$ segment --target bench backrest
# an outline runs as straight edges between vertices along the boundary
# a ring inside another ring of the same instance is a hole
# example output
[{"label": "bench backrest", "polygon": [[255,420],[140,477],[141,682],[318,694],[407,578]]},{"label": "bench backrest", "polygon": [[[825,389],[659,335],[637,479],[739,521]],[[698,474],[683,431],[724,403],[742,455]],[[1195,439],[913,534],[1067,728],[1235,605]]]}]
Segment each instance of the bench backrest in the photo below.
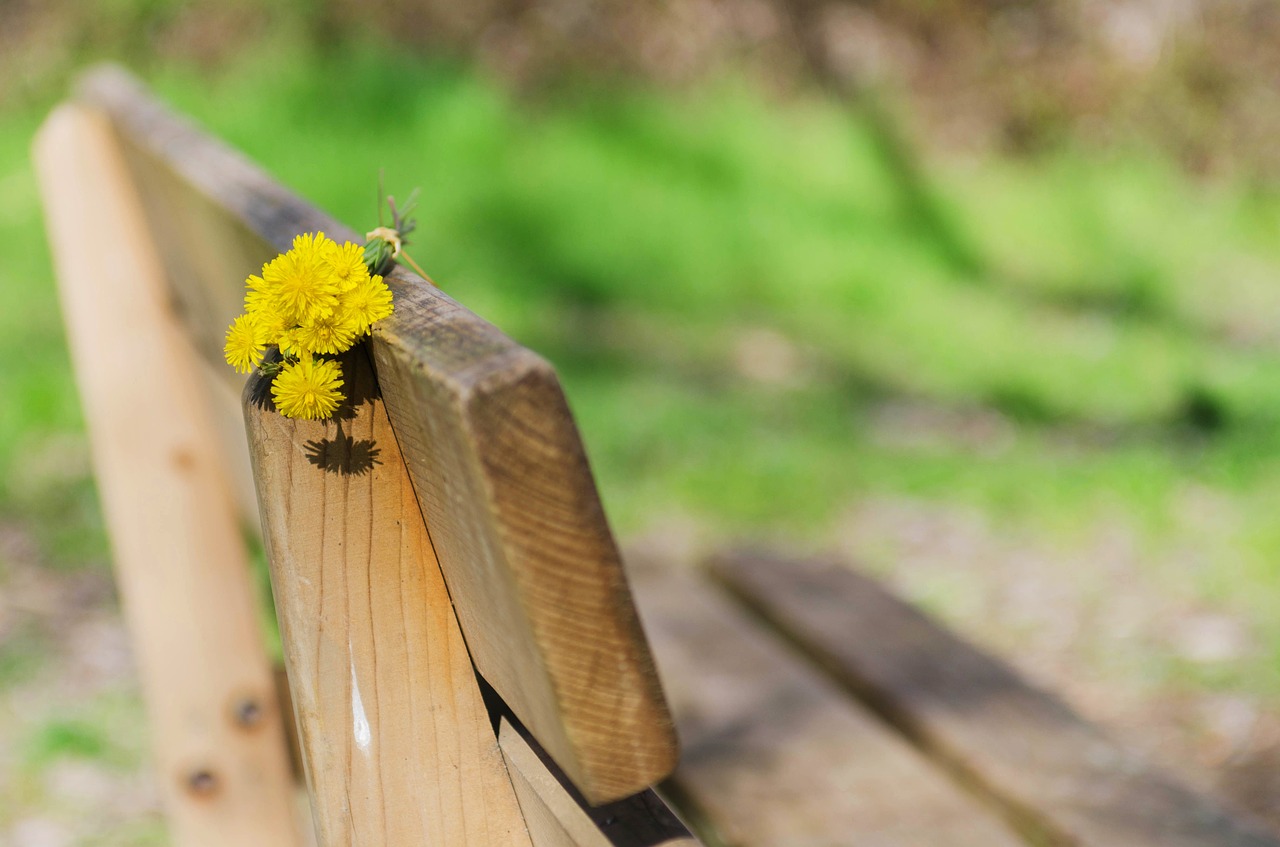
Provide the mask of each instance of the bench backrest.
[{"label": "bench backrest", "polygon": [[[197,578],[178,599],[164,574],[218,568],[244,583],[243,552],[228,554],[235,510],[261,517],[318,828],[325,843],[404,843],[431,833],[443,843],[506,843],[506,837],[477,837],[467,826],[507,831],[502,763],[471,663],[527,732],[592,803],[616,800],[655,783],[675,767],[675,734],[578,434],[552,367],[422,279],[399,269],[388,277],[397,309],[347,361],[349,403],[334,422],[287,421],[262,402],[261,386],[247,385],[243,410],[233,397],[244,387],[221,362],[222,332],[241,308],[243,280],[303,232],[322,230],[337,240],[364,240],[288,192],[243,158],[169,113],[121,71],[93,72],[43,128],[36,151],[64,304],[130,622],[140,642],[180,638],[150,607],[185,603],[197,630],[211,617],[199,605],[237,596],[221,645],[247,657],[195,698],[176,697],[158,682],[147,695],[150,712],[176,736],[205,720],[197,745],[215,752],[230,710],[234,743],[271,716],[247,587],[218,590]],[[191,751],[176,754],[172,802],[201,822],[216,798],[240,796],[228,783],[247,760],[228,762],[225,774],[190,764]],[[420,826],[375,820],[422,806],[427,785],[457,814],[432,814]],[[169,677],[195,658],[174,649],[143,664],[143,676]],[[138,478],[150,452],[179,495],[157,499],[161,487]],[[249,781],[278,782],[278,762],[258,744]],[[204,539],[164,551],[147,546],[156,529]],[[114,318],[134,333],[126,353],[103,326]],[[171,453],[155,450],[178,421],[187,429]],[[383,836],[353,842],[341,833],[354,822]],[[141,429],[141,444],[122,444],[126,429]],[[191,699],[209,703],[194,723]],[[166,513],[181,502],[188,513],[182,521]],[[193,465],[210,478],[191,482]],[[147,362],[162,357],[158,375]]]}]

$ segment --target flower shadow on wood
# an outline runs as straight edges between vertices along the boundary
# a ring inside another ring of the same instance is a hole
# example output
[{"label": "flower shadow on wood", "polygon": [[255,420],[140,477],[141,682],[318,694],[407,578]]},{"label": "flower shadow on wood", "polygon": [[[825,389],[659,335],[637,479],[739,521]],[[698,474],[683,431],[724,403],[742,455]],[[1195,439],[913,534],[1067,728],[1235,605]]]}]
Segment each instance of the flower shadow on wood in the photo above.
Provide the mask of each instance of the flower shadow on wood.
[{"label": "flower shadow on wood", "polygon": [[370,473],[375,464],[381,464],[379,458],[380,450],[372,440],[364,439],[358,441],[343,433],[339,423],[337,436],[316,441],[308,441],[304,447],[306,456],[309,462],[325,471],[348,476],[353,475],[358,476]]},{"label": "flower shadow on wood", "polygon": [[379,460],[380,448],[370,439],[357,440],[344,432],[343,421],[356,421],[358,409],[367,403],[371,406],[380,393],[365,344],[359,344],[339,357],[345,383],[346,398],[332,416],[336,426],[336,436],[308,442],[303,446],[308,461],[326,472],[349,476],[358,476],[370,473]]},{"label": "flower shadow on wood", "polygon": [[[326,472],[349,476],[358,476],[370,473],[375,465],[381,464],[379,457],[381,450],[372,439],[355,439],[343,431],[343,423],[357,419],[357,409],[367,403],[371,404],[381,396],[364,344],[360,344],[338,357],[343,372],[347,397],[326,423],[336,425],[336,436],[307,441],[304,446],[305,457],[313,465]],[[255,377],[250,380],[247,396],[248,402],[259,409],[277,411],[271,393],[271,378]],[[279,361],[279,352],[273,349],[267,356],[267,362]]]}]

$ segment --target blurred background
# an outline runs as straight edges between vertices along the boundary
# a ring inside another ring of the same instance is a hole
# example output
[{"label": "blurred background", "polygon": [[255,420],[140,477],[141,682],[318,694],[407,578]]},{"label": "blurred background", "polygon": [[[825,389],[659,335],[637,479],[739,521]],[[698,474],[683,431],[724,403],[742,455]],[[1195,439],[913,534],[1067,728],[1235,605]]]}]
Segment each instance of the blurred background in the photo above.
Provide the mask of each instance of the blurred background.
[{"label": "blurred background", "polygon": [[423,188],[414,255],[447,291],[556,364],[578,417],[614,526],[630,549],[686,561],[732,542],[767,543],[797,553],[832,551],[880,578],[1198,785],[1280,826],[1280,183],[1280,7],[1266,0],[862,0],[666,0],[662,3],[504,0],[294,0],[265,8],[239,0],[0,0],[0,844],[22,847],[165,844],[126,634],[122,631],[28,153],[32,133],[86,63],[111,58],[135,70],[166,99],[357,230],[373,226],[378,169],[395,195]]}]

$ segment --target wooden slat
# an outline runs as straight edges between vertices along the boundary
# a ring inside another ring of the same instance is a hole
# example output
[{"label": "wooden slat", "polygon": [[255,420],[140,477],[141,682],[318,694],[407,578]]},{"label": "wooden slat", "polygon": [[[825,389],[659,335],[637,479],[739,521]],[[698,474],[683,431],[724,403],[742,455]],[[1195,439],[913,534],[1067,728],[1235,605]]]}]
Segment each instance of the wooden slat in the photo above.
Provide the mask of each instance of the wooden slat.
[{"label": "wooden slat", "polygon": [[665,804],[651,789],[603,806],[589,807],[553,764],[511,723],[503,719],[500,726],[499,742],[516,790],[534,847],[697,847],[698,843]]},{"label": "wooden slat", "polygon": [[744,616],[721,593],[691,575],[654,570],[634,574],[633,583],[682,738],[685,753],[672,782],[690,803],[691,823],[711,825],[719,841],[735,847],[827,847],[838,844],[915,847],[1010,847],[1021,842],[992,814],[965,795],[905,741],[815,671],[793,658],[782,644]]},{"label": "wooden slat", "polygon": [[387,404],[435,540],[471,651],[481,672],[594,805],[629,795],[665,777],[675,765],[675,734],[574,424],[553,372],[545,362],[508,341],[493,345],[492,333],[451,303],[422,299],[379,334],[374,350],[379,374],[387,374]]},{"label": "wooden slat", "polygon": [[[200,146],[189,148],[184,139],[190,130],[146,98],[137,82],[117,68],[106,66],[88,74],[80,83],[79,98],[109,114],[165,270],[167,298],[205,364],[201,374],[212,402],[212,415],[223,444],[247,530],[260,533],[239,398],[247,378],[228,367],[222,357],[225,329],[243,309],[246,275],[257,272],[283,248],[269,242],[253,228],[254,221],[272,214],[288,214],[288,201],[298,202],[285,192],[256,200],[255,218],[247,220],[224,210],[224,199],[193,187],[188,174],[197,173],[214,182],[222,182],[222,172],[244,169],[254,176],[253,166],[224,148],[211,164],[199,158]],[[349,239],[357,237],[328,218],[307,208],[315,216],[306,225],[335,235],[340,228]]]},{"label": "wooden slat", "polygon": [[[556,376],[546,362],[411,273],[398,269],[388,280],[396,299],[396,315],[379,325],[371,346],[388,407],[476,667],[588,798],[597,803],[631,794],[669,774],[677,754],[673,728],[581,443]],[[168,208],[176,191],[203,198],[185,218],[217,234],[221,250],[243,264],[237,282],[260,262],[261,249],[284,250],[298,231],[322,230],[339,239],[359,237],[287,192],[244,159],[166,112],[117,72],[95,74],[82,88],[84,99],[107,109],[134,159],[171,176],[155,192],[158,206]],[[188,310],[189,319],[202,320],[202,313]]]},{"label": "wooden slat", "polygon": [[250,161],[166,110],[131,76],[115,66],[101,66],[81,77],[76,98],[108,113],[140,193],[150,227],[155,231],[170,285],[169,295],[197,348],[238,390],[246,379],[225,367],[222,352],[225,328],[243,310],[244,278],[289,246],[295,233],[323,230],[336,239],[358,240],[359,236],[273,182]]},{"label": "wooden slat", "polygon": [[759,554],[740,554],[717,559],[713,569],[732,591],[921,746],[1001,804],[1024,831],[1042,843],[1061,845],[1122,845],[1158,847],[1277,847],[1280,842],[1250,821],[1226,814],[1219,804],[1187,788],[1121,746],[1055,698],[1031,686],[1005,664],[974,648],[860,575],[838,565],[814,561],[795,562]]},{"label": "wooden slat", "polygon": [[320,844],[329,847],[352,845],[529,845],[527,834],[440,571],[363,345],[343,358],[344,388],[350,400],[335,422],[289,420],[269,406],[269,382],[257,376],[246,385],[245,412],[286,664]]},{"label": "wooden slat", "polygon": [[160,786],[176,845],[299,845],[288,760],[246,556],[207,401],[200,390],[199,362],[168,307],[163,271],[135,191],[106,120],[83,107],[62,106],[51,115],[36,140],[35,153],[66,323],[93,451],[94,466],[114,552],[116,575],[150,718]]}]

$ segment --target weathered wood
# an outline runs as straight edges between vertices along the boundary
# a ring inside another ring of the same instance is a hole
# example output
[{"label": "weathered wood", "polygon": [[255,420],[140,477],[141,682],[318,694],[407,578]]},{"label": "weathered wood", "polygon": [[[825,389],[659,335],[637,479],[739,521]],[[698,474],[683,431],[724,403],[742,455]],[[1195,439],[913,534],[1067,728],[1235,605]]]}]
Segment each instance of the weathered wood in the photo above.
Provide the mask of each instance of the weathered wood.
[{"label": "weathered wood", "polygon": [[[582,446],[557,379],[546,362],[411,273],[399,269],[387,279],[396,299],[396,315],[378,325],[372,345],[380,383],[476,667],[589,799],[598,803],[631,794],[669,774],[677,754],[674,732]],[[236,283],[270,252],[286,249],[298,232],[322,230],[338,239],[359,237],[290,194],[238,155],[169,114],[116,71],[91,76],[80,96],[108,111],[134,161],[166,177],[149,181],[155,209],[182,208],[186,226],[210,234],[237,270]],[[193,285],[192,303],[221,301],[215,280]],[[196,325],[207,319],[198,305],[183,310]],[[195,194],[200,201],[175,202],[174,195]],[[180,255],[173,267],[187,267]]]},{"label": "weathered wood", "polygon": [[423,298],[380,333],[374,350],[380,376],[386,374],[387,403],[433,535],[471,651],[480,671],[594,805],[628,795],[663,778],[675,766],[676,740],[659,683],[574,425],[553,372],[542,359],[504,339],[499,343],[454,304]]},{"label": "weathered wood", "polygon": [[348,403],[331,422],[289,420],[269,405],[269,381],[255,376],[245,387],[245,413],[288,675],[320,844],[326,847],[353,845],[529,845],[525,828],[416,499],[363,345],[342,358]]},{"label": "weathered wood", "polygon": [[81,106],[62,106],[51,115],[36,140],[35,154],[66,323],[93,451],[94,467],[113,547],[116,576],[150,717],[161,790],[176,845],[232,845],[299,845],[287,755],[245,551],[223,463],[217,451],[197,358],[168,307],[163,270],[131,180],[106,120]]},{"label": "weathered wood", "polygon": [[238,391],[246,379],[227,368],[221,356],[226,326],[243,310],[244,278],[291,245],[293,236],[303,231],[323,231],[336,239],[359,239],[357,234],[295,197],[230,148],[205,135],[152,99],[135,79],[119,68],[105,65],[86,74],[77,85],[77,99],[104,111],[110,118],[140,194],[150,228],[156,234],[174,308],[200,352]]},{"label": "weathered wood", "polygon": [[1029,685],[1008,666],[959,639],[866,578],[836,564],[744,553],[720,558],[713,565],[715,573],[743,601],[919,745],[1002,806],[1019,827],[1039,843],[1059,845],[1123,845],[1135,847],[1278,846],[1280,841],[1246,819],[1227,814],[1216,802],[1185,787],[1118,744],[1057,699]]},{"label": "weathered wood", "polygon": [[499,733],[499,742],[516,790],[534,847],[697,847],[698,843],[662,800],[650,789],[603,806],[590,807],[554,764],[509,722],[503,718]]},{"label": "weathered wood", "polygon": [[691,802],[691,822],[699,831],[704,823],[716,831],[707,841],[745,847],[828,847],[836,844],[1010,847],[1022,843],[990,812],[962,792],[905,741],[816,672],[791,656],[782,644],[755,625],[716,590],[691,575],[656,570],[633,573],[633,585],[683,741],[684,755],[673,780],[681,799]]}]

